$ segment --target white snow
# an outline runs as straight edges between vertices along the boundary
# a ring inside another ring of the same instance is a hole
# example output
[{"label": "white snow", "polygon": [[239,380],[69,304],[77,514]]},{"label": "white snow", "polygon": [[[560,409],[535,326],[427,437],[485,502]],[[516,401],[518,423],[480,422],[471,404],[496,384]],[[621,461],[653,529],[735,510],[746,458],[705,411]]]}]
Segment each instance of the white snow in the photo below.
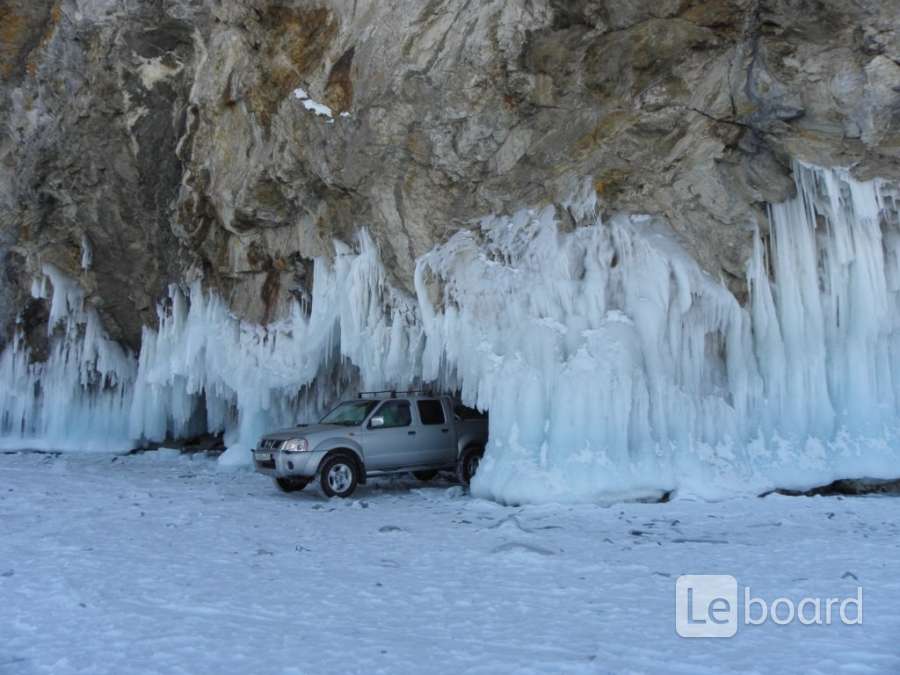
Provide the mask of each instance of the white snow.
[{"label": "white snow", "polygon": [[[715,503],[680,500],[668,504],[536,505],[513,509],[463,495],[460,488],[443,484],[428,488],[407,480],[364,487],[352,501],[326,500],[314,493],[281,495],[266,478],[247,472],[220,472],[210,460],[150,454],[134,457],[0,455],[0,672],[22,675],[185,673],[682,673],[689,675],[729,672],[892,673],[900,672],[900,587],[895,562],[900,552],[900,500],[893,498],[747,498]],[[849,597],[864,588],[864,622],[862,626],[741,625],[732,639],[683,639],[674,633],[675,578],[686,573],[732,574],[759,598]]]},{"label": "white snow", "polygon": [[[299,88],[294,90],[293,94],[296,99],[301,101],[305,109],[313,112],[317,115],[325,117],[333,123],[333,112],[331,108],[326,105],[311,99],[305,89]],[[342,112],[341,116],[343,117],[347,114]]]},{"label": "white snow", "polygon": [[[78,286],[50,268],[53,323],[62,333],[47,364],[32,364],[19,336],[0,356],[0,430],[8,447],[121,448],[209,429],[226,433],[225,463],[247,464],[249,448],[265,430],[310,417],[351,385],[372,389],[430,380],[491,412],[490,447],[472,489],[479,495],[511,503],[634,496],[669,488],[709,498],[825,483],[840,477],[900,476],[900,306],[900,228],[892,211],[895,197],[881,181],[857,182],[846,172],[797,165],[798,198],[772,208],[768,240],[758,235],[748,273],[751,301],[743,308],[720,280],[710,278],[680,247],[667,223],[649,218],[619,216],[606,223],[596,216],[595,197],[583,193],[569,207],[583,225],[569,232],[559,231],[555,207],[484,219],[418,260],[415,298],[391,286],[373,242],[363,230],[353,249],[336,241],[334,260],[317,259],[311,303],[265,329],[231,317],[223,300],[194,287],[172,287],[169,300],[160,307],[159,331],[146,329],[137,364],[103,335]],[[35,282],[35,293],[48,295],[47,279]],[[346,363],[359,369],[359,377],[350,382]]]}]

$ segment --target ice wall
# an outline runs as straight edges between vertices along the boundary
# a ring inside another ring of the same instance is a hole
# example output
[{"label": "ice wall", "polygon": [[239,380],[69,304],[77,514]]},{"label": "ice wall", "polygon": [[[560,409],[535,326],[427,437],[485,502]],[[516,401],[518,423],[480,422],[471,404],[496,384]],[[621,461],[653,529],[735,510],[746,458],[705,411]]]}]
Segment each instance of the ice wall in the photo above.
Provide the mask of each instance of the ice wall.
[{"label": "ice wall", "polygon": [[472,490],[502,501],[579,500],[630,495],[670,488],[709,497],[781,486],[808,486],[841,477],[900,475],[900,305],[900,235],[896,197],[882,182],[856,182],[845,171],[796,166],[797,198],[771,208],[769,230],[758,234],[747,274],[751,298],[742,306],[720,281],[709,276],[682,250],[668,225],[652,218],[621,216],[602,223],[591,191],[565,205],[580,226],[562,232],[555,207],[484,219],[423,257],[416,268],[416,298],[391,288],[372,240],[363,232],[353,248],[336,242],[334,259],[316,260],[311,303],[265,329],[231,317],[224,302],[196,285],[173,287],[159,310],[158,330],[146,329],[137,360],[106,339],[77,287],[49,267],[45,270],[52,292],[53,351],[47,363],[32,363],[20,337],[0,357],[0,429],[7,445],[118,449],[207,430],[226,432],[226,462],[247,463],[249,448],[264,431],[311,416],[347,388],[401,386],[423,379],[461,392],[465,401],[491,411],[491,442]]},{"label": "ice wall", "polygon": [[798,197],[771,208],[771,228],[765,243],[758,233],[748,276],[752,296],[748,308],[741,307],[720,281],[707,276],[678,246],[666,225],[648,218],[624,217],[561,234],[552,208],[482,221],[478,232],[462,232],[421,260],[416,279],[426,332],[425,378],[435,378],[450,366],[465,398],[491,410],[491,446],[472,488],[477,494],[512,502],[635,494],[666,487],[710,497],[777,486],[806,486],[847,476],[900,476],[900,453],[897,449],[900,375],[898,332],[898,232],[893,199],[880,182],[856,183],[846,172],[796,166]]},{"label": "ice wall", "polygon": [[375,387],[409,383],[418,371],[423,338],[414,300],[387,285],[384,270],[370,236],[361,231],[354,250],[338,242],[333,260],[315,260],[313,295],[308,307],[295,306],[290,316],[265,328],[243,322],[231,315],[222,299],[203,291],[198,282],[185,288],[171,286],[168,299],[158,307],[159,329],[144,328],[141,352],[136,360],[103,335],[95,311],[86,307],[79,287],[49,266],[34,292],[39,296],[52,292],[50,327],[54,348],[47,363],[33,363],[20,335],[0,356],[0,436],[5,447],[121,451],[145,442],[187,437],[206,431],[224,433],[228,452],[222,457],[224,463],[249,464],[249,449],[265,431],[312,418],[351,385]]}]

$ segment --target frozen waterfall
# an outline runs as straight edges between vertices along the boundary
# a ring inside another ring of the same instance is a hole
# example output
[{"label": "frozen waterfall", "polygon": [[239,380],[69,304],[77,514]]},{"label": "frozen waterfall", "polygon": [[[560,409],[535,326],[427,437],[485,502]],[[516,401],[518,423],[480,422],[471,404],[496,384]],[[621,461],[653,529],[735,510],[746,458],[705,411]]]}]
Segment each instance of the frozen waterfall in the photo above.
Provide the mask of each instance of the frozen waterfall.
[{"label": "frozen waterfall", "polygon": [[[0,356],[0,430],[5,446],[120,449],[206,430],[226,432],[226,462],[246,463],[250,446],[263,431],[315,413],[346,387],[404,386],[419,379],[461,391],[465,401],[490,410],[491,442],[472,491],[504,501],[582,500],[668,489],[709,497],[781,486],[809,486],[842,477],[900,477],[900,231],[895,193],[879,181],[857,182],[845,171],[796,166],[797,198],[771,207],[769,232],[757,234],[747,275],[750,297],[745,307],[680,248],[667,224],[655,218],[622,216],[601,223],[592,196],[568,205],[582,226],[561,232],[555,207],[484,219],[424,256],[416,267],[416,298],[391,287],[372,241],[363,231],[354,249],[337,242],[333,260],[316,260],[312,303],[265,329],[231,317],[223,301],[195,286],[174,287],[159,309],[159,328],[146,329],[137,359],[106,339],[78,287],[50,267],[52,352],[46,362],[34,364],[20,336]],[[50,294],[45,280],[34,294]]]}]

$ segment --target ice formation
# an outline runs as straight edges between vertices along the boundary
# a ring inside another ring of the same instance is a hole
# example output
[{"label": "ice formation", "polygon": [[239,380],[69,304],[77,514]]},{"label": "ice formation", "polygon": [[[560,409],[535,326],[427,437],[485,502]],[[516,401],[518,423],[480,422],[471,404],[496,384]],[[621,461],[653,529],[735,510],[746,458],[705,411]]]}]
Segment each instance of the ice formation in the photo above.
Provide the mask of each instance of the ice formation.
[{"label": "ice formation", "polygon": [[291,316],[265,328],[239,321],[230,314],[222,300],[203,292],[199,284],[192,285],[188,298],[175,286],[170,291],[171,305],[160,309],[159,331],[145,329],[130,416],[130,438],[162,440],[168,435],[183,436],[202,430],[193,425],[226,432],[227,462],[248,463],[250,449],[265,431],[313,416],[333,401],[343,387],[340,379],[341,363],[346,360],[357,368],[360,380],[370,386],[407,383],[418,368],[416,356],[421,350],[421,333],[411,301],[389,287],[375,246],[364,231],[358,239],[358,253],[337,242],[335,261],[316,260],[314,274],[315,282],[308,315],[305,308],[295,304]]},{"label": "ice formation", "polygon": [[85,305],[84,295],[79,286],[50,264],[43,267],[44,278],[32,286],[32,295],[50,300],[49,330],[52,337],[49,357],[43,362],[34,363],[19,331],[0,356],[0,443],[3,447],[63,450],[93,450],[128,449],[127,413],[136,371],[133,355],[105,336],[95,311]]},{"label": "ice formation", "polygon": [[483,221],[478,233],[463,231],[421,260],[416,277],[427,339],[424,378],[437,378],[449,364],[465,398],[491,411],[490,449],[472,488],[478,494],[513,502],[633,494],[666,487],[711,497],[778,486],[805,486],[845,476],[900,476],[898,441],[900,252],[894,201],[883,183],[857,183],[845,171],[796,166],[798,197],[771,208],[768,246],[757,233],[748,279],[751,292],[749,308],[743,308],[721,282],[706,275],[679,247],[664,224],[647,218],[623,217],[563,234],[557,230],[554,208]]},{"label": "ice formation", "polygon": [[[264,431],[318,414],[356,377],[373,387],[406,382],[418,370],[423,338],[412,299],[395,291],[386,283],[384,270],[369,235],[360,233],[355,251],[337,241],[334,260],[316,260],[314,289],[309,309],[296,305],[291,316],[265,328],[235,319],[220,298],[203,291],[198,282],[185,289],[172,285],[167,301],[159,306],[159,329],[144,328],[141,352],[136,360],[103,335],[95,311],[86,307],[79,286],[48,265],[45,278],[32,289],[37,298],[52,293],[50,331],[56,336],[50,360],[32,364],[20,334],[0,357],[0,429],[5,447],[124,450],[143,442],[189,437],[202,432],[224,432],[229,451],[224,458],[225,463],[248,463],[248,450]],[[352,362],[353,369],[340,367]]]},{"label": "ice formation", "polygon": [[81,268],[86,271],[91,269],[93,261],[93,249],[91,243],[86,234],[82,235],[81,246]]},{"label": "ice formation", "polygon": [[6,445],[118,448],[211,430],[226,433],[226,462],[247,463],[247,450],[264,430],[315,414],[344,388],[402,386],[421,379],[460,393],[465,401],[490,411],[490,445],[472,490],[502,501],[581,500],[669,489],[711,497],[778,486],[805,486],[844,477],[900,475],[900,234],[895,197],[883,182],[857,182],[845,171],[796,166],[797,198],[771,207],[769,232],[758,233],[747,273],[750,299],[743,307],[720,281],[709,276],[680,248],[668,225],[654,218],[621,216],[601,223],[592,195],[568,205],[581,226],[561,232],[554,207],[485,219],[424,256],[417,265],[415,298],[390,287],[373,242],[363,231],[354,249],[336,242],[333,260],[316,260],[311,302],[266,329],[234,319],[223,301],[196,285],[173,288],[160,308],[158,330],[146,329],[137,361],[107,339],[77,287],[51,268],[53,351],[46,363],[32,363],[20,335],[0,356],[0,421]]}]

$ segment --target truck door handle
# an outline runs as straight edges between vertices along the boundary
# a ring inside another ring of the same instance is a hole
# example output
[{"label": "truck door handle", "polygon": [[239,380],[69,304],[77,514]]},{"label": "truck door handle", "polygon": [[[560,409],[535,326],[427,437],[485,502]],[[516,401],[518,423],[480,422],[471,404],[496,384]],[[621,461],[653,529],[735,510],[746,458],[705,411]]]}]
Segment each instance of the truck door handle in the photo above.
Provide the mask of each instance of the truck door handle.
[{"label": "truck door handle", "polygon": [[416,431],[408,431],[408,435],[415,435],[416,433]]},{"label": "truck door handle", "polygon": [[448,433],[449,431],[449,429],[441,429],[442,433]]}]

